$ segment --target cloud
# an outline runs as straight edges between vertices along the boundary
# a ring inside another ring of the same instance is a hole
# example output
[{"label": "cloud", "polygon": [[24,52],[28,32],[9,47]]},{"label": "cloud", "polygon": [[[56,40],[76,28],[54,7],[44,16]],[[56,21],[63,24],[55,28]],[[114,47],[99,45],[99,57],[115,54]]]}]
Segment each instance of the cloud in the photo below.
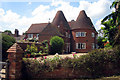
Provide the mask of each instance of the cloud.
[{"label": "cloud", "polygon": [[[89,17],[90,17],[95,25],[95,26],[97,30],[100,29],[100,22],[102,21],[99,21],[112,11],[110,10],[109,6],[113,3],[108,0],[99,0],[96,2],[91,3],[87,1],[81,1],[79,2],[79,6],[77,7],[73,7],[75,6],[70,5],[70,2],[58,1],[52,1],[51,5],[42,5],[42,4],[37,7],[31,12],[32,16],[31,17],[21,16],[21,15],[16,13],[11,10],[5,11],[4,9],[0,8],[0,20],[1,24],[0,25],[2,28],[2,30],[10,29],[13,33],[15,28],[19,29],[20,33],[21,34],[27,30],[29,29],[27,28],[29,28],[31,24],[36,23],[45,23],[49,21],[49,17],[51,22],[55,16],[55,15],[58,10],[62,10],[67,20],[70,21],[74,19],[75,21],[80,11],[84,9]],[[27,3],[30,4],[32,3]]]},{"label": "cloud", "polygon": [[90,3],[87,1],[80,1],[80,5],[79,8],[82,9],[83,9],[87,12],[88,16],[89,16],[93,19],[101,19],[99,18],[103,17],[111,12],[110,7],[111,3],[112,4],[110,0],[99,0],[96,2]]},{"label": "cloud", "polygon": [[101,29],[101,27],[103,27],[105,26],[101,24],[101,20],[103,20],[101,19],[99,20],[95,23],[95,26],[97,27],[95,27],[97,31]]},{"label": "cloud", "polygon": [[3,16],[5,13],[3,9],[1,7],[0,9],[0,16]]},{"label": "cloud", "polygon": [[28,2],[29,5],[33,4],[31,3],[33,2]]}]

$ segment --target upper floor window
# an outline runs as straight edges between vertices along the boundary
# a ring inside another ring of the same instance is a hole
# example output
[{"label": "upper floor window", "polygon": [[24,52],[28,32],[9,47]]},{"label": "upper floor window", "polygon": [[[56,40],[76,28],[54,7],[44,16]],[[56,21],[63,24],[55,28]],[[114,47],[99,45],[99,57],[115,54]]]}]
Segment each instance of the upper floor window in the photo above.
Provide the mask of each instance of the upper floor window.
[{"label": "upper floor window", "polygon": [[76,32],[76,37],[85,37],[86,36],[86,32]]},{"label": "upper floor window", "polygon": [[86,43],[76,43],[76,49],[86,49]]},{"label": "upper floor window", "polygon": [[28,34],[28,38],[33,38],[33,34]]},{"label": "upper floor window", "polygon": [[95,33],[93,31],[92,33],[92,37],[95,37]]}]

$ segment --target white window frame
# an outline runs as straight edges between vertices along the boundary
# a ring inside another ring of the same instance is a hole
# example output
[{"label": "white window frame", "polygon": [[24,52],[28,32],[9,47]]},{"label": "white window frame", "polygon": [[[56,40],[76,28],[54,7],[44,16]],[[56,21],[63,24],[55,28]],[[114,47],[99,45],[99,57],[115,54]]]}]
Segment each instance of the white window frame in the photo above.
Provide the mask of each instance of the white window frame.
[{"label": "white window frame", "polygon": [[68,35],[68,32],[66,32],[66,37],[70,37]]},{"label": "white window frame", "polygon": [[95,33],[93,31],[92,33],[92,37],[95,37]]},{"label": "white window frame", "polygon": [[[86,43],[76,43],[76,49],[86,49]],[[79,46],[80,46],[80,47],[79,48]]]},{"label": "white window frame", "polygon": [[36,34],[36,38],[39,38],[39,34]]},{"label": "white window frame", "polygon": [[28,38],[33,38],[33,34],[28,34]]},{"label": "white window frame", "polygon": [[71,38],[71,35],[69,33],[68,38]]},{"label": "white window frame", "polygon": [[95,49],[95,43],[92,43],[92,49]]},{"label": "white window frame", "polygon": [[86,32],[76,32],[76,37],[86,37]]}]

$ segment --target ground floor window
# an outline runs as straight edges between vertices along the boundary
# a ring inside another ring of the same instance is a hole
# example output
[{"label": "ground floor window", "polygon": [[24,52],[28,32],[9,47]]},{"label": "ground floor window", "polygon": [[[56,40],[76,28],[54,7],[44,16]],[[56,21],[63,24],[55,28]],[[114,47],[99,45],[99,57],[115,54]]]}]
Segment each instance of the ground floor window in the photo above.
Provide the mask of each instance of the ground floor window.
[{"label": "ground floor window", "polygon": [[96,44],[92,43],[92,49],[95,49],[95,45]]},{"label": "ground floor window", "polygon": [[76,43],[76,49],[86,49],[86,43]]},{"label": "ground floor window", "polygon": [[70,43],[66,43],[66,52],[70,52]]}]

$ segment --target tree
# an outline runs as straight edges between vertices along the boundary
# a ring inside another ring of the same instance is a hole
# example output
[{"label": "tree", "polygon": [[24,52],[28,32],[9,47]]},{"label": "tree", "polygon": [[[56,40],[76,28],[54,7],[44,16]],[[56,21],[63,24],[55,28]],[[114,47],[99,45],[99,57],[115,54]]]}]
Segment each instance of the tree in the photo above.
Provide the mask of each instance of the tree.
[{"label": "tree", "polygon": [[50,54],[61,53],[62,53],[64,45],[64,41],[61,37],[55,36],[51,38],[50,41]]},{"label": "tree", "polygon": [[120,4],[119,6],[120,2],[118,2],[114,1],[110,7],[111,8],[115,7],[114,8],[116,9],[115,12],[113,12],[104,18],[101,22],[101,25],[102,23],[105,27],[101,29],[103,30],[105,35],[103,36],[106,37],[107,37],[110,43],[110,45],[115,45],[116,42],[120,40],[117,39],[120,37],[120,29],[119,31],[118,27],[120,24]]},{"label": "tree", "polygon": [[4,32],[7,32],[11,34],[13,33],[9,30],[5,30]]},{"label": "tree", "polygon": [[2,34],[2,60],[6,60],[8,55],[6,51],[15,43],[15,39],[12,37],[3,33]]},{"label": "tree", "polygon": [[97,40],[98,49],[99,48],[104,48],[104,44],[107,40],[103,37],[99,36]]}]

